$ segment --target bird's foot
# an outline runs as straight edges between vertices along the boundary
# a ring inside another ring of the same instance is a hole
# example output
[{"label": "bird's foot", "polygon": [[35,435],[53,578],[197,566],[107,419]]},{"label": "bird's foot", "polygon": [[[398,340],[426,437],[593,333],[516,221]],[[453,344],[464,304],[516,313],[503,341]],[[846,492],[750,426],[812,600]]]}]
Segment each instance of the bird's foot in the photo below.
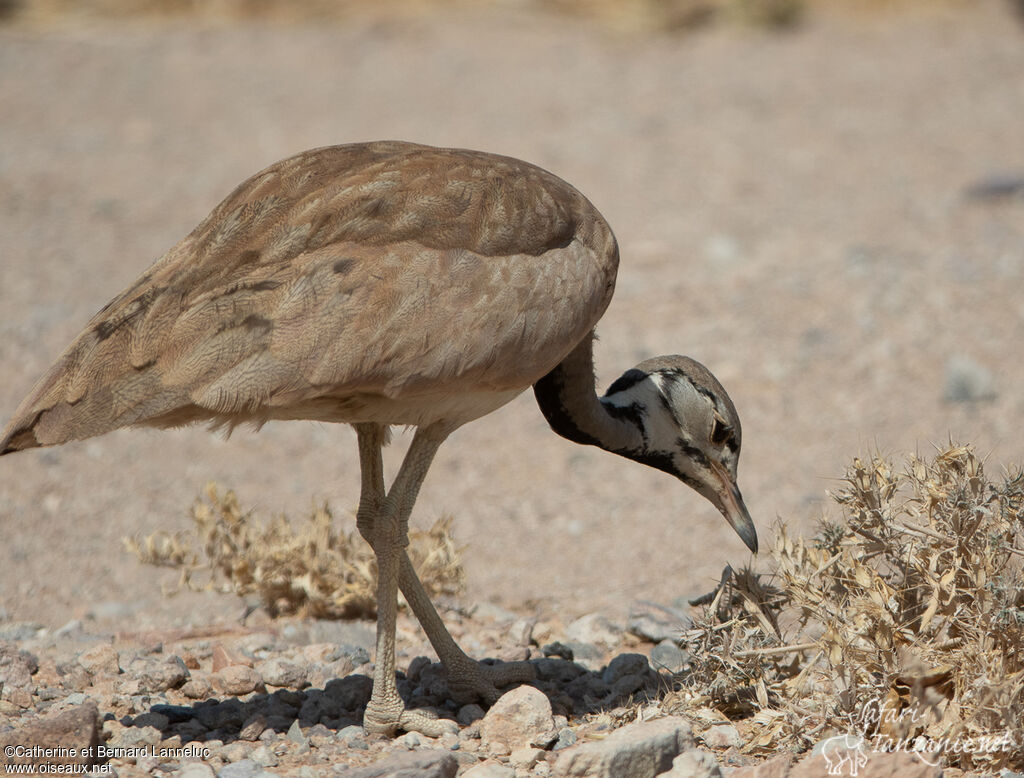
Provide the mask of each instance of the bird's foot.
[{"label": "bird's foot", "polygon": [[431,711],[419,709],[406,709],[400,702],[396,705],[376,705],[371,701],[366,707],[363,720],[364,730],[369,734],[381,734],[392,738],[398,731],[417,732],[428,737],[439,737],[446,733],[458,734],[458,725],[450,719],[439,718]]},{"label": "bird's foot", "polygon": [[504,662],[496,664],[486,664],[469,660],[446,667],[448,678],[448,689],[453,700],[459,703],[467,703],[482,699],[489,707],[504,693],[500,689],[507,686],[528,683],[536,679],[536,673],[533,665],[526,661]]}]

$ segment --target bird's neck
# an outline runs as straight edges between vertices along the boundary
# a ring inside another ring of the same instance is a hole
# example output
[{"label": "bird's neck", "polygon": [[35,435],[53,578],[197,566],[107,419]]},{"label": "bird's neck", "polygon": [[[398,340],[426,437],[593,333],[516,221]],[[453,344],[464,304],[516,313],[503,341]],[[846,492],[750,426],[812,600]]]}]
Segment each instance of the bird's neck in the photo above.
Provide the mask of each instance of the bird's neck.
[{"label": "bird's neck", "polygon": [[561,436],[580,444],[595,445],[616,453],[637,452],[642,449],[643,435],[638,422],[627,414],[614,412],[602,402],[596,393],[592,349],[594,337],[592,331],[569,355],[550,372],[533,385],[535,396],[541,410],[552,429]]}]

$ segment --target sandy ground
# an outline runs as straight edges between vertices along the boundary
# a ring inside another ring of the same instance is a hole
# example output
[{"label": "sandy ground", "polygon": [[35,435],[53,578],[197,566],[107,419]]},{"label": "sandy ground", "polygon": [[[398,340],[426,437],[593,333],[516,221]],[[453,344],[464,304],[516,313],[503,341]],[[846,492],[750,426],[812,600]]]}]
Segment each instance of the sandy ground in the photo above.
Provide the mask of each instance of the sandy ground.
[{"label": "sandy ground", "polygon": [[[1001,1],[954,13],[811,21],[786,35],[726,26],[690,35],[623,35],[568,17],[505,9],[397,18],[358,16],[338,25],[135,23],[0,29],[0,410],[5,418],[88,317],[189,230],[239,181],[269,163],[306,147],[386,137],[485,149],[533,160],[574,183],[600,208],[617,231],[623,253],[617,294],[599,329],[598,370],[602,386],[648,355],[685,352],[708,364],[728,388],[744,420],[741,487],[767,547],[776,516],[808,529],[829,505],[824,496],[851,457],[874,448],[899,456],[954,437],[989,455],[990,472],[1023,460],[1024,198],[971,200],[964,188],[988,175],[1024,174],[1024,31]],[[0,617],[58,626],[75,617],[149,625],[237,618],[240,604],[227,596],[162,596],[175,574],[144,567],[120,548],[125,534],[186,527],[186,509],[208,478],[234,488],[263,514],[302,513],[314,499],[328,499],[346,522],[358,496],[355,438],[348,428],[288,422],[223,440],[198,429],[171,432],[127,431],[53,450],[30,452],[0,459]],[[668,476],[554,436],[527,393],[497,413],[459,431],[441,452],[417,506],[418,523],[452,512],[468,570],[467,601],[490,601],[521,611],[558,608],[565,618],[594,610],[622,613],[635,597],[664,601],[707,589],[725,564],[749,560],[743,545],[708,503]],[[995,399],[953,404],[943,400],[948,365],[959,354],[992,373]],[[392,472],[407,437],[390,450]]]}]

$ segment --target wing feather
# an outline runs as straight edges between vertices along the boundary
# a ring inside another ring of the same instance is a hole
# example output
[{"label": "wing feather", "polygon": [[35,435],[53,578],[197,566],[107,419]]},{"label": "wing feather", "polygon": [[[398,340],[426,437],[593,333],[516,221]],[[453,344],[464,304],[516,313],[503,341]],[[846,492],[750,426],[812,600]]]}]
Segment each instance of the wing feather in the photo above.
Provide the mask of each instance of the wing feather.
[{"label": "wing feather", "polygon": [[[618,259],[613,235],[596,210],[574,188],[547,172],[517,160],[480,153],[387,142],[316,149],[281,161],[243,183],[199,225],[93,319],[26,398],[0,438],[0,453],[94,435],[128,424],[174,424],[208,420],[220,425],[287,415],[288,407],[343,407],[349,395],[378,395],[393,399],[441,393],[521,390],[552,368],[591,330],[610,300]],[[324,418],[341,418],[324,409]]]}]

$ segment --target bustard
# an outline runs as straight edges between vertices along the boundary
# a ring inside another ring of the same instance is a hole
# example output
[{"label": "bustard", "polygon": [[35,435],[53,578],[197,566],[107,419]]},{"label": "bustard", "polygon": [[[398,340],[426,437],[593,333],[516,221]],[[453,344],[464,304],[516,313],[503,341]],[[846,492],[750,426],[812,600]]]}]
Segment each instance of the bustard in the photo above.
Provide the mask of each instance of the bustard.
[{"label": "bustard", "polygon": [[[430,602],[407,556],[407,521],[436,449],[455,428],[495,410],[532,385],[539,407],[555,433],[668,472],[711,500],[753,552],[757,536],[736,484],[741,422],[721,383],[687,356],[658,356],[628,370],[600,397],[595,393],[592,353],[593,330],[613,294],[619,252],[611,229],[591,203],[563,180],[526,162],[490,154],[392,142],[317,148],[278,162],[239,185],[206,219],[96,315],[24,400],[0,438],[0,454],[63,443],[132,425],[171,427],[197,422],[225,428],[277,419],[311,419],[354,425],[362,471],[357,527],[376,553],[379,574],[376,660],[372,696],[363,718],[366,729],[390,734],[401,728],[437,735],[451,724],[404,706],[396,688],[394,647],[397,591],[400,587],[447,670],[453,698],[496,700],[499,687],[533,679],[528,663],[485,666],[470,660],[456,645]],[[417,429],[392,485],[385,489],[381,455],[391,425],[411,425]]]}]

